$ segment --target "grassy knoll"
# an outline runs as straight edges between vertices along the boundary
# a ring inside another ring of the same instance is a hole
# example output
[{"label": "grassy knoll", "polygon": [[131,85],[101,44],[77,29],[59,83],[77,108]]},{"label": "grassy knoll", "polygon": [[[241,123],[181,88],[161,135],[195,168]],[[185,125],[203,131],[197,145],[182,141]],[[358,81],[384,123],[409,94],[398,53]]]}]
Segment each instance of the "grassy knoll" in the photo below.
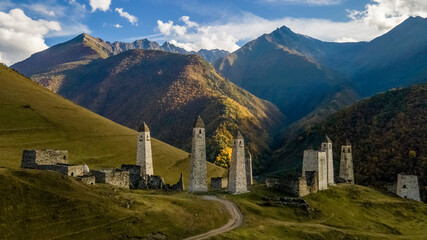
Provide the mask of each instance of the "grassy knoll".
[{"label": "grassy knoll", "polygon": [[304,198],[310,205],[309,210],[292,207],[264,206],[259,205],[262,201],[263,196],[271,197],[286,196],[285,194],[272,192],[259,186],[254,186],[251,193],[234,196],[219,194],[221,196],[236,203],[240,208],[245,218],[242,227],[213,239],[420,239],[424,239],[427,235],[427,205],[420,202],[403,199],[362,186],[339,185]]},{"label": "grassy knoll", "polygon": [[36,170],[14,170],[6,168],[0,168],[0,220],[0,239],[161,239],[165,238],[170,239],[179,239],[205,232],[225,224],[229,217],[228,212],[224,211],[219,203],[197,199],[196,196],[185,193],[168,193],[151,191],[131,190],[125,190],[102,184],[91,186],[78,182],[73,178],[58,173]]},{"label": "grassy knoll", "polygon": [[[0,167],[16,168],[20,166],[21,155],[23,149],[40,149],[44,148],[65,149],[69,151],[69,158],[71,163],[87,163],[90,168],[111,167],[118,167],[122,164],[133,164],[136,159],[136,132],[113,122],[75,104],[39,86],[27,78],[6,67],[1,65],[0,70]],[[189,175],[188,153],[157,140],[153,138],[152,143],[154,167],[154,173],[163,176],[168,183],[176,183],[182,171],[186,181]],[[224,169],[208,163],[208,175],[213,177],[227,174]]]}]

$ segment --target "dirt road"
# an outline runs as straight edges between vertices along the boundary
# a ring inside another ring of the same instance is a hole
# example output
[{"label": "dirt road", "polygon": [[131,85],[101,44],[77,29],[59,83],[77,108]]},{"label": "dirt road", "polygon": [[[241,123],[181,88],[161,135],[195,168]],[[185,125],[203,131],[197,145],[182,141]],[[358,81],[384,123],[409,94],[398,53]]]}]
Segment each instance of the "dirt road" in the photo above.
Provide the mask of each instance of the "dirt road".
[{"label": "dirt road", "polygon": [[226,224],[221,227],[202,234],[198,235],[188,238],[185,239],[187,240],[197,240],[206,239],[213,236],[221,234],[234,229],[238,227],[242,224],[243,220],[243,215],[235,204],[229,201],[225,200],[219,199],[215,196],[203,196],[202,198],[206,200],[215,201],[222,203],[230,214],[231,215],[231,219]]}]

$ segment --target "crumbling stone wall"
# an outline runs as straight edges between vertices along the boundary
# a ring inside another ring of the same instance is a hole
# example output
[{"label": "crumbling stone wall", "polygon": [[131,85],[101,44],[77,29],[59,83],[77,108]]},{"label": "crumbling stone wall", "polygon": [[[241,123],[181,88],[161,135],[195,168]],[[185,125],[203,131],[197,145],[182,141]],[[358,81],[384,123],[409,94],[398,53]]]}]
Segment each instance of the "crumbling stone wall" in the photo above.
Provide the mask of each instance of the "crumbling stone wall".
[{"label": "crumbling stone wall", "polygon": [[398,174],[397,185],[397,190],[396,188],[397,195],[403,198],[414,199],[412,200],[420,201],[420,194],[418,182],[418,177],[415,175],[408,175]]},{"label": "crumbling stone wall", "polygon": [[96,177],[95,178],[97,183],[105,183],[124,188],[129,188],[130,186],[130,178],[129,173],[130,172],[119,169],[100,169],[96,170],[91,170],[91,174]]},{"label": "crumbling stone wall", "polygon": [[68,163],[67,158],[68,160],[68,151],[64,150],[63,150],[42,149],[44,150],[24,150],[23,153],[22,158],[21,167],[26,168],[36,168],[40,165],[54,165],[58,163],[66,164]]},{"label": "crumbling stone wall", "polygon": [[77,177],[77,180],[87,184],[90,185],[95,185],[96,180],[95,177],[96,176],[87,175],[83,175],[85,176],[81,176]]},{"label": "crumbling stone wall", "polygon": [[221,190],[227,188],[228,184],[228,179],[226,178],[220,177],[216,177],[218,178],[211,178],[211,190]]},{"label": "crumbling stone wall", "polygon": [[121,165],[121,169],[129,172],[129,178],[130,188],[133,189],[137,189],[139,185],[139,182],[141,178],[141,166],[137,165]]}]

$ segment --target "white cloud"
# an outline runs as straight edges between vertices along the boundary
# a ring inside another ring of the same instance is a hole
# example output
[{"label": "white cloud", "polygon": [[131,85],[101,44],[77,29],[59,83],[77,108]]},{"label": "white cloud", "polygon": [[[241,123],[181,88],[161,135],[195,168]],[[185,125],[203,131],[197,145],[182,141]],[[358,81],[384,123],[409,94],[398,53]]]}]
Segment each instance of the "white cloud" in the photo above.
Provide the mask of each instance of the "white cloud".
[{"label": "white cloud", "polygon": [[105,12],[105,11],[109,10],[111,4],[111,0],[90,0],[89,3],[92,9],[92,12],[94,12],[98,9]]},{"label": "white cloud", "polygon": [[116,28],[121,28],[123,27],[119,24],[114,24],[113,26]]},{"label": "white cloud", "polygon": [[262,0],[260,1],[271,3],[280,3],[295,4],[314,5],[334,5],[339,4],[343,1],[341,0]]},{"label": "white cloud", "polygon": [[118,12],[121,17],[125,18],[133,25],[138,25],[138,19],[137,17],[132,15],[127,12],[123,11],[123,8],[116,8],[115,11]]},{"label": "white cloud", "polygon": [[349,13],[349,17],[354,21],[361,21],[369,25],[377,27],[380,30],[388,30],[399,24],[409,17],[412,16],[416,16],[427,17],[427,0],[372,0],[371,3],[367,4],[364,11],[351,10],[347,10]]},{"label": "white cloud", "polygon": [[192,22],[188,16],[181,17],[180,20],[183,24],[176,24],[172,21],[163,22],[159,19],[157,29],[162,36],[156,36],[157,41],[168,41],[188,50],[211,49],[215,48],[233,51],[239,48],[238,43],[246,42],[256,38],[263,34],[272,32],[275,29],[284,25],[292,29],[294,32],[306,35],[325,41],[347,42],[364,41],[368,41],[385,33],[406,19],[411,16],[418,16],[427,17],[427,0],[372,0],[363,11],[348,10],[349,21],[337,22],[325,19],[293,18],[267,19],[248,13],[244,13],[237,17],[236,16],[230,17],[223,22],[215,22],[203,24]]},{"label": "white cloud", "polygon": [[25,15],[24,11],[16,8],[9,11],[9,13],[4,12],[0,12],[0,61],[8,65],[28,57],[33,53],[48,48],[44,41],[44,36],[52,31],[61,31],[61,25],[56,21],[47,21],[42,19],[38,20],[34,20]]}]

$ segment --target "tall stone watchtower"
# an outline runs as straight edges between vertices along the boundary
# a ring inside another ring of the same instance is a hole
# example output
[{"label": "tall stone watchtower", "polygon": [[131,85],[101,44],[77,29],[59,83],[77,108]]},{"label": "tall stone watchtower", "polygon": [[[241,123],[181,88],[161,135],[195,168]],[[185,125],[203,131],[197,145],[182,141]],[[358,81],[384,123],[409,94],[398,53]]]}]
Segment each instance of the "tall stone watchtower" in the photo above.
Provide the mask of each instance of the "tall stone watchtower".
[{"label": "tall stone watchtower", "polygon": [[253,180],[252,165],[252,157],[250,152],[248,150],[246,160],[245,166],[246,164],[246,170],[247,186],[251,186],[253,184]]},{"label": "tall stone watchtower", "polygon": [[148,126],[144,122],[140,127],[138,130],[137,151],[137,158],[136,165],[141,166],[141,176],[144,177],[147,175],[154,175],[153,169],[152,156],[151,140],[150,133]]},{"label": "tall stone watchtower", "polygon": [[328,185],[333,185],[335,184],[334,179],[334,172],[333,161],[332,142],[331,140],[326,134],[324,142],[321,143],[321,151],[327,152],[326,153],[327,173],[327,181]]},{"label": "tall stone watchtower", "polygon": [[229,172],[228,191],[233,194],[238,194],[248,192],[247,185],[246,169],[245,158],[244,141],[243,137],[239,131],[238,131],[233,140],[232,154]]},{"label": "tall stone watchtower", "polygon": [[190,171],[189,192],[205,192],[208,190],[207,185],[207,178],[206,155],[205,127],[205,126],[202,120],[199,116],[196,120],[193,126],[193,131],[192,148],[190,164]]},{"label": "tall stone watchtower", "polygon": [[352,154],[352,147],[350,142],[347,138],[346,143],[346,144],[341,147],[341,151],[340,168],[339,177],[345,181],[349,183],[354,184],[354,172]]}]

